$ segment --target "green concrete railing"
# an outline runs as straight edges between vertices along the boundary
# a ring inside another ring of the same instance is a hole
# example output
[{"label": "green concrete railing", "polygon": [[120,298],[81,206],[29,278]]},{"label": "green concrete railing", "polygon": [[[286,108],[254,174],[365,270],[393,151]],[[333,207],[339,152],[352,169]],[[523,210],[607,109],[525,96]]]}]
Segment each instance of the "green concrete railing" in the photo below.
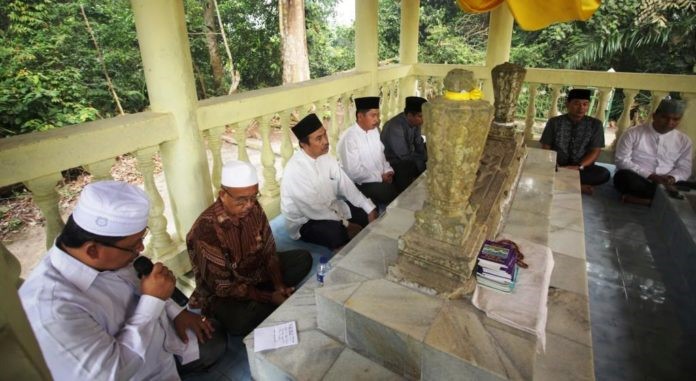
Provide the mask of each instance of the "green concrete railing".
[{"label": "green concrete railing", "polygon": [[[484,66],[416,64],[386,66],[379,69],[376,77],[378,94],[368,94],[372,74],[352,71],[300,83],[263,89],[203,100],[198,103],[197,112],[199,129],[206,139],[212,158],[211,178],[215,188],[220,182],[222,137],[227,128],[231,130],[239,159],[249,161],[248,149],[260,149],[261,190],[261,202],[270,218],[279,214],[279,185],[282,169],[292,155],[297,143],[290,130],[297,120],[312,111],[323,117],[333,150],[341,133],[354,122],[353,97],[365,95],[378,95],[382,97],[381,117],[384,122],[403,110],[403,97],[416,94],[429,98],[441,94],[443,88],[442,81],[448,71],[456,67],[472,70],[484,88],[491,75]],[[129,152],[138,159],[138,168],[143,175],[145,189],[153,201],[150,222],[152,234],[145,253],[156,259],[164,262],[179,274],[191,269],[181,239],[187,232],[172,232],[165,217],[165,204],[155,185],[153,156],[157,154],[160,144],[180,138],[172,127],[172,115],[144,112],[0,140],[0,186],[22,182],[27,186],[46,219],[46,245],[50,246],[63,225],[58,209],[58,195],[55,188],[63,170],[81,166],[98,179],[110,178],[110,169],[116,157]],[[640,90],[651,92],[652,110],[668,92],[677,92],[687,100],[695,98],[696,76],[594,72],[544,69],[528,69],[525,88],[527,103],[517,111],[525,122],[521,124],[528,139],[532,139],[532,127],[539,114],[548,117],[559,114],[558,104],[567,86],[596,88],[595,116],[603,120],[611,91],[621,88],[625,94],[624,109],[618,121],[618,134],[630,126],[628,110]],[[252,148],[246,136],[251,128],[258,128],[261,142]],[[415,94],[401,93],[400,84],[406,79],[413,79]],[[538,104],[537,100],[543,91],[550,100],[546,110]],[[605,160],[611,160],[613,153],[609,147]],[[686,128],[692,139],[696,139],[696,132]]]}]

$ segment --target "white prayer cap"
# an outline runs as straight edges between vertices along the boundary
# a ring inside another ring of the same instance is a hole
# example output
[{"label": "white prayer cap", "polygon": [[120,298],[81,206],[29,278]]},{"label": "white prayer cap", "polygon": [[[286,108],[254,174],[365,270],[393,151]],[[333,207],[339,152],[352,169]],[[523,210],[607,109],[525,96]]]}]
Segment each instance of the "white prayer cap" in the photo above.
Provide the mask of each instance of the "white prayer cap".
[{"label": "white prayer cap", "polygon": [[125,237],[142,231],[147,225],[150,204],[147,194],[136,186],[117,181],[101,181],[89,184],[83,189],[72,215],[74,220],[78,226],[91,233],[103,236],[114,237]]},{"label": "white prayer cap", "polygon": [[258,179],[255,167],[249,163],[237,160],[233,160],[224,164],[221,176],[221,184],[226,187],[240,188],[252,186],[258,184]]}]

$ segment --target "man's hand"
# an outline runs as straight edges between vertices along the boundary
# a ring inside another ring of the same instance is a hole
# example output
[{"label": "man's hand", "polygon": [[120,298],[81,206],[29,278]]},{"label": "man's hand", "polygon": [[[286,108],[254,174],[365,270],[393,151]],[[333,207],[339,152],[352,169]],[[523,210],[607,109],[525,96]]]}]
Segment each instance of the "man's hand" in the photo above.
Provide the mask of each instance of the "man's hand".
[{"label": "man's hand", "polygon": [[394,174],[393,170],[392,172],[383,173],[382,176],[382,182],[387,183],[392,183]]},{"label": "man's hand", "polygon": [[209,319],[203,316],[196,314],[184,309],[180,314],[175,317],[174,322],[175,329],[178,336],[184,343],[188,343],[187,329],[191,329],[196,335],[200,343],[204,343],[206,340],[211,339],[214,331],[214,328]]},{"label": "man's hand", "polygon": [[675,183],[676,179],[672,176],[668,175],[664,175],[652,174],[647,179],[657,184],[671,185]]},{"label": "man's hand", "polygon": [[368,221],[368,222],[372,222],[377,219],[378,215],[377,208],[375,208],[367,215]]},{"label": "man's hand", "polygon": [[175,288],[175,277],[171,271],[165,266],[159,262],[154,264],[152,272],[141,279],[140,288],[142,294],[156,297],[163,300],[166,300],[170,298]]},{"label": "man's hand", "polygon": [[291,296],[294,293],[295,289],[294,287],[288,287],[284,285],[281,286],[277,287],[276,286],[276,291],[280,291],[282,294],[286,296],[286,298]]},{"label": "man's hand", "polygon": [[278,306],[282,304],[288,297],[284,291],[280,290],[275,290],[272,294],[271,299],[271,303]]},{"label": "man's hand", "polygon": [[349,239],[353,239],[362,230],[361,226],[355,223],[349,222],[348,226],[346,228],[348,233]]},{"label": "man's hand", "polygon": [[575,166],[572,165],[568,166],[563,166],[560,168],[564,168],[572,170],[579,170],[579,166]]}]

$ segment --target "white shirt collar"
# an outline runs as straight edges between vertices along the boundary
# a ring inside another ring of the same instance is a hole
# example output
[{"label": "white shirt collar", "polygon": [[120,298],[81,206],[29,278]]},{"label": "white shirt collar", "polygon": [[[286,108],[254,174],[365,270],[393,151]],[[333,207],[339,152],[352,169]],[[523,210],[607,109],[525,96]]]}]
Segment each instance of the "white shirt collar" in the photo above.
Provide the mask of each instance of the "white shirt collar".
[{"label": "white shirt collar", "polygon": [[88,266],[54,245],[48,252],[49,258],[54,268],[62,274],[64,278],[73,284],[81,290],[86,291],[92,284],[99,274],[100,272],[97,270]]}]

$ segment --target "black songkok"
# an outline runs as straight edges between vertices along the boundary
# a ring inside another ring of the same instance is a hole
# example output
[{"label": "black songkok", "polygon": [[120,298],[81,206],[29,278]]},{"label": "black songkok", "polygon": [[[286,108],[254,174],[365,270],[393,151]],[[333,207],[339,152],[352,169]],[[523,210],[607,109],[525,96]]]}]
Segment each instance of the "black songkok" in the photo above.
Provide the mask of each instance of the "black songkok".
[{"label": "black songkok", "polygon": [[592,91],[588,89],[573,89],[568,93],[567,100],[569,102],[574,99],[590,100],[591,98]]},{"label": "black songkok", "polygon": [[380,108],[379,104],[380,98],[378,97],[364,97],[360,98],[355,98],[355,102],[356,110],[361,110],[378,109]]},{"label": "black songkok", "polygon": [[418,113],[422,112],[422,105],[428,101],[420,97],[410,96],[405,98],[405,106],[404,113]]},{"label": "black songkok", "polygon": [[295,125],[292,130],[296,137],[300,140],[309,135],[318,129],[323,126],[322,121],[318,118],[316,114],[312,113],[306,116]]}]

